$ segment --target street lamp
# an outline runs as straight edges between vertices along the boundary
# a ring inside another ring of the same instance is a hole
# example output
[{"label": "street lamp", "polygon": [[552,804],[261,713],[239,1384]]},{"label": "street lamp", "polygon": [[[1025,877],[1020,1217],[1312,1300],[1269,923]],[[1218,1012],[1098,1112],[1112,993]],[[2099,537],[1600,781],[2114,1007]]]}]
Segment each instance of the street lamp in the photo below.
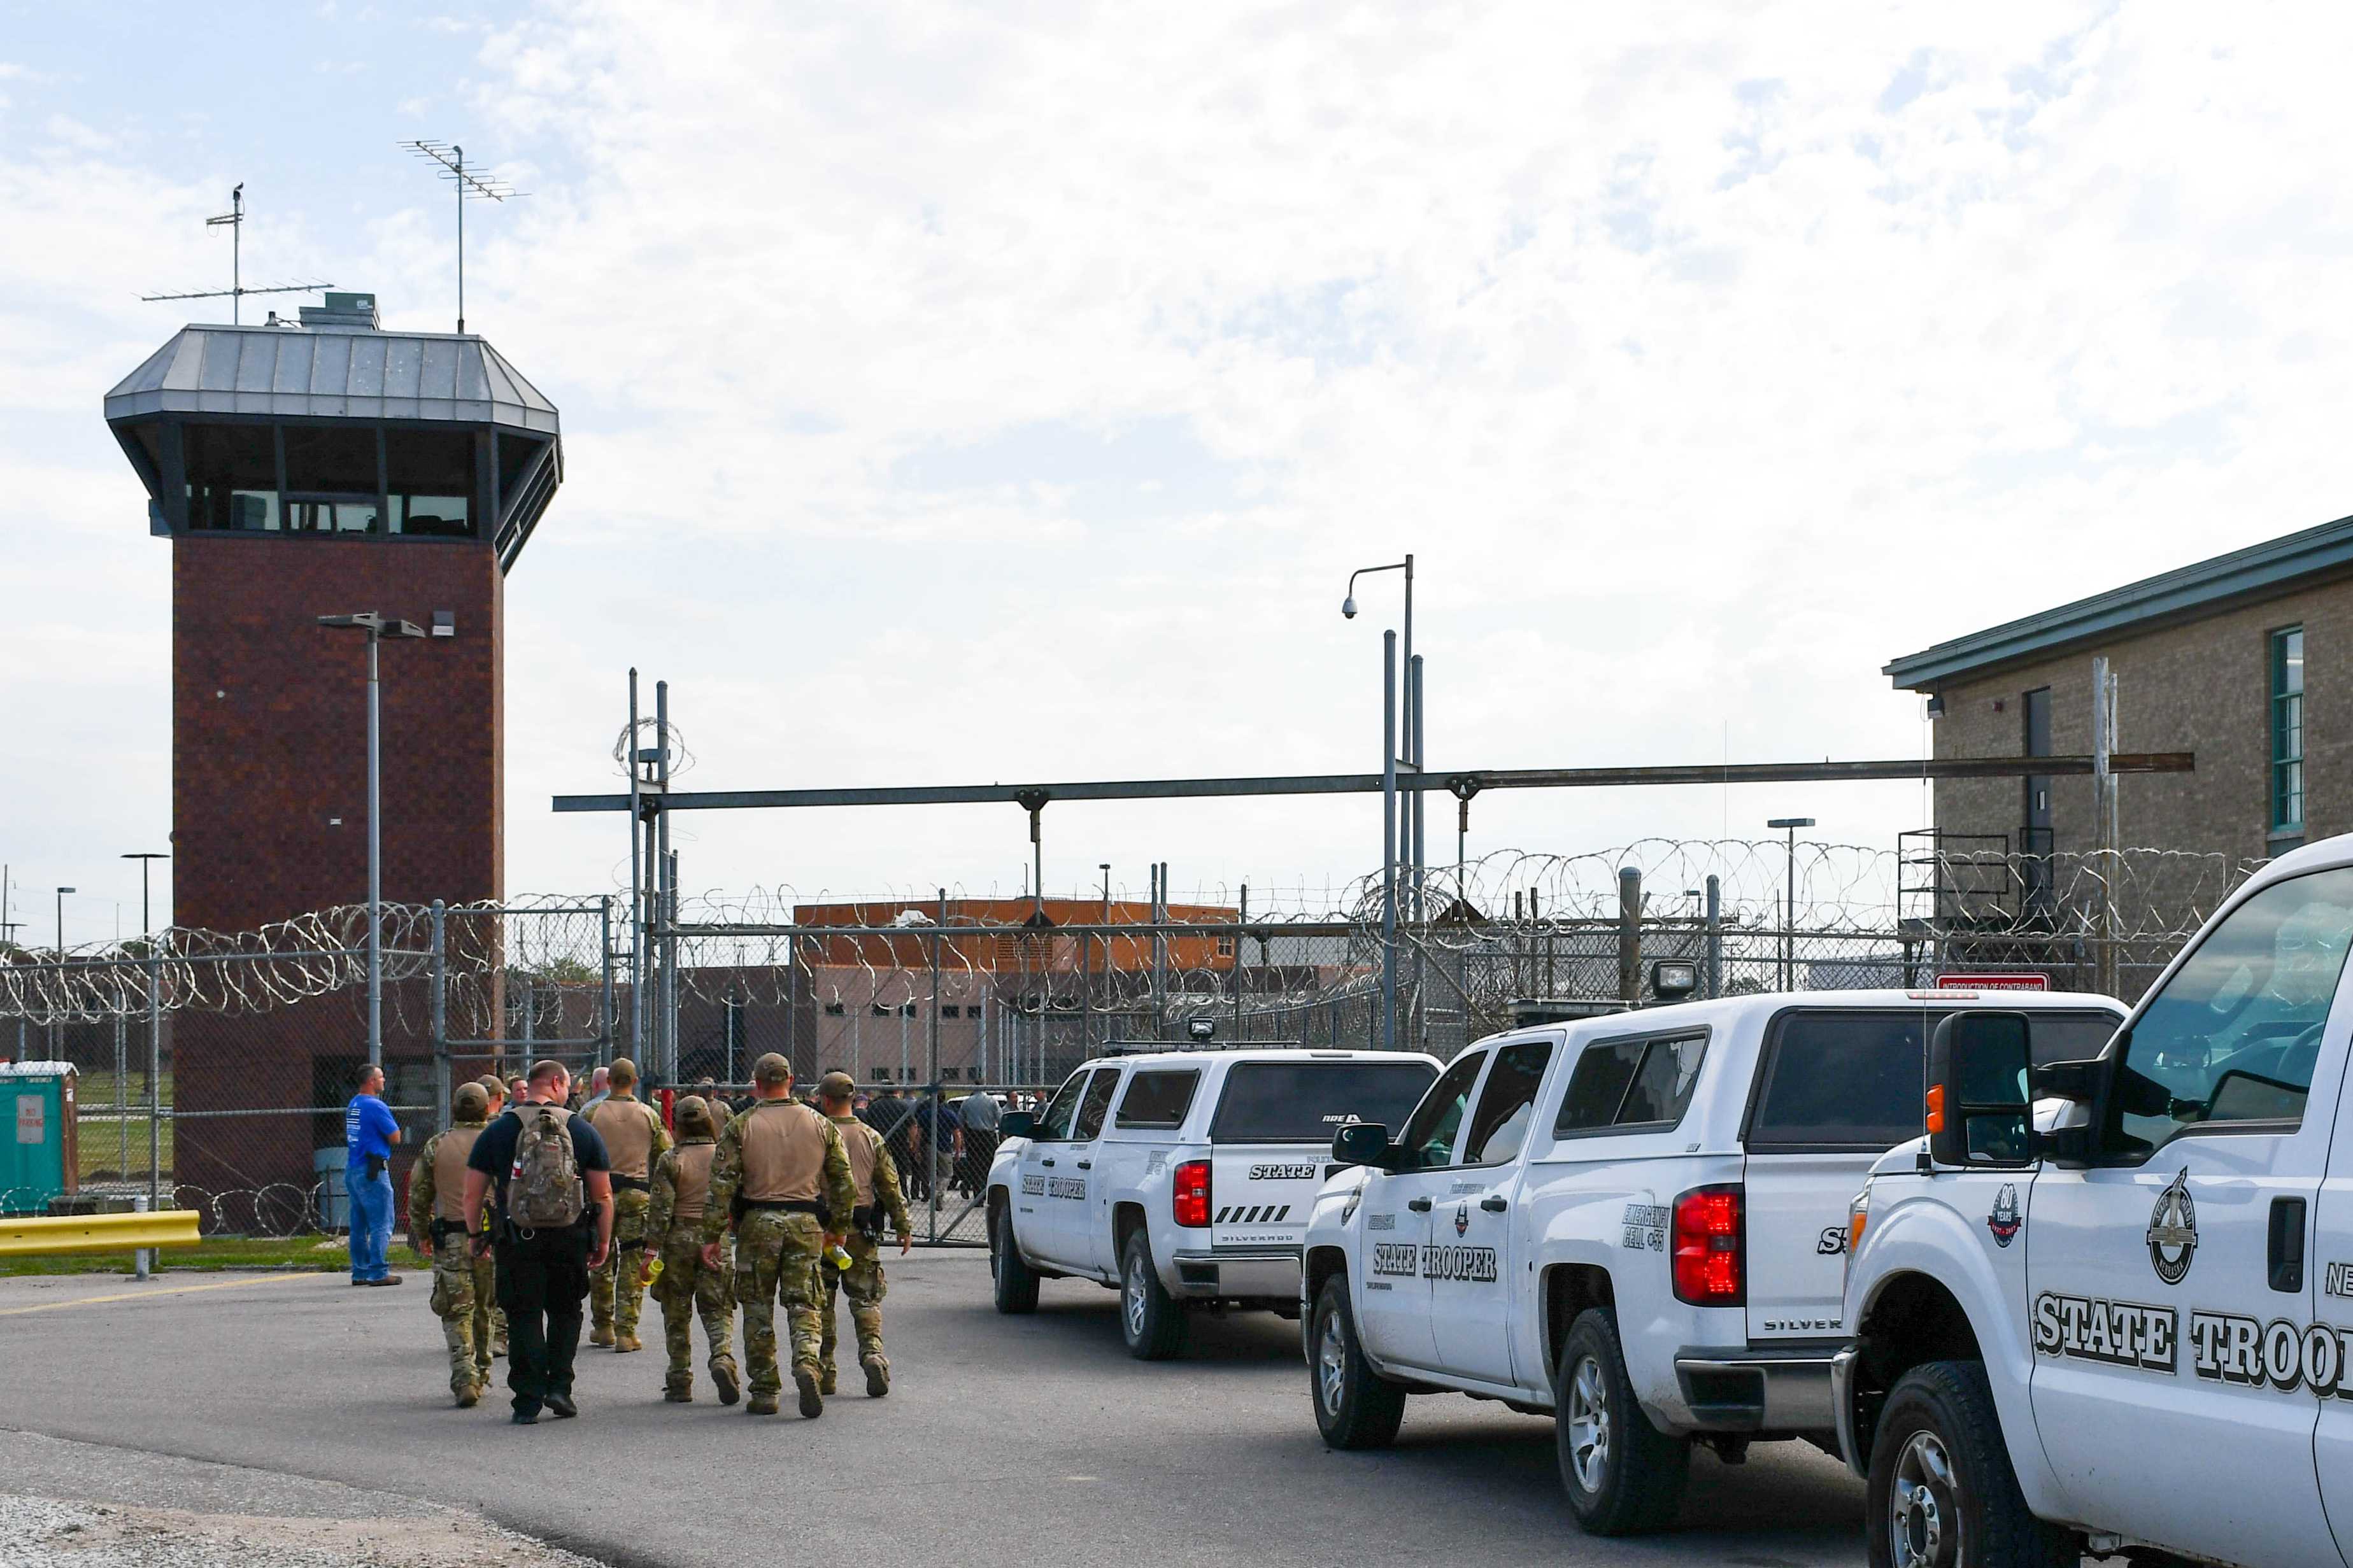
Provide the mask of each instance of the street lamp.
[{"label": "street lamp", "polygon": [[1422,764],[1421,663],[1413,652],[1412,627],[1413,557],[1409,552],[1399,562],[1359,568],[1352,573],[1341,609],[1344,618],[1353,619],[1358,611],[1353,590],[1358,576],[1398,570],[1404,575],[1403,658],[1405,684],[1402,721],[1404,753],[1399,755],[1397,633],[1385,633],[1383,807],[1383,1048],[1395,1047],[1397,886],[1397,866],[1401,859],[1410,867],[1409,891],[1419,915],[1423,855],[1423,800],[1418,788],[1405,805],[1401,830],[1396,773],[1400,764],[1418,773]]},{"label": "street lamp", "polygon": [[[160,1066],[161,976],[160,961],[153,937],[150,899],[150,875],[153,862],[170,858],[162,852],[132,852],[121,857],[142,863],[142,929],[147,980],[149,1169],[148,1207],[156,1207],[160,1195]],[[118,1058],[116,1076],[116,1103],[119,1121],[125,1114],[124,1064]],[[142,1271],[153,1255],[142,1252],[137,1258]]]},{"label": "street lamp", "polygon": [[1795,924],[1794,837],[1796,829],[1817,826],[1815,818],[1770,818],[1766,826],[1771,830],[1787,831],[1785,883],[1785,920],[1782,988],[1785,992],[1794,989],[1794,928]]},{"label": "street lamp", "polygon": [[57,896],[56,904],[56,951],[60,961],[64,959],[65,948],[62,936],[62,900],[65,895],[76,893],[78,889],[72,887],[58,887],[55,890]]},{"label": "street lamp", "polygon": [[368,853],[368,927],[366,950],[368,1001],[368,1064],[378,1067],[382,1061],[382,1024],[381,879],[382,849],[380,796],[380,693],[378,646],[383,637],[423,638],[428,634],[416,624],[374,612],[318,616],[321,627],[364,630],[367,639],[367,691],[366,718]]}]

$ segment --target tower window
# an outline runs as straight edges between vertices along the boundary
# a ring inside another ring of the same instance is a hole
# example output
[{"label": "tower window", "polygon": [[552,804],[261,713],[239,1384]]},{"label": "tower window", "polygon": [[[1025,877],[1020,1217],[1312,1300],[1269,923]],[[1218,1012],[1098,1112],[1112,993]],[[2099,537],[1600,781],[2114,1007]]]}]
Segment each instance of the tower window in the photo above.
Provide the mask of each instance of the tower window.
[{"label": "tower window", "polygon": [[195,531],[278,531],[280,526],[275,430],[266,425],[188,426],[183,432],[188,501],[188,526]]},{"label": "tower window", "polygon": [[2274,839],[2298,837],[2304,829],[2305,802],[2303,696],[2304,692],[2304,629],[2299,626],[2274,631],[2270,637],[2270,834]]}]

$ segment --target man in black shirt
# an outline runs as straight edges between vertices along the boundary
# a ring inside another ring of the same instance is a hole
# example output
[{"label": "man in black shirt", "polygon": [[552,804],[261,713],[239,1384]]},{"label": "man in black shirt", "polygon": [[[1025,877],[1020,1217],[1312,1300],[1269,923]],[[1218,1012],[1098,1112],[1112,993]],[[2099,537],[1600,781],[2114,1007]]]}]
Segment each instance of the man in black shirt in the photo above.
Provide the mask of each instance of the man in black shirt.
[{"label": "man in black shirt", "polygon": [[586,1119],[561,1112],[586,1201],[578,1222],[562,1229],[522,1230],[509,1221],[508,1190],[527,1109],[564,1106],[570,1086],[568,1070],[559,1061],[541,1060],[529,1071],[527,1106],[511,1107],[484,1129],[469,1156],[464,1201],[468,1235],[480,1235],[483,1206],[495,1192],[496,1224],[491,1228],[497,1261],[497,1294],[509,1328],[509,1381],[515,1424],[534,1424],[543,1406],[559,1418],[577,1415],[572,1394],[574,1366],[591,1274],[609,1250],[613,1213],[607,1150]]}]

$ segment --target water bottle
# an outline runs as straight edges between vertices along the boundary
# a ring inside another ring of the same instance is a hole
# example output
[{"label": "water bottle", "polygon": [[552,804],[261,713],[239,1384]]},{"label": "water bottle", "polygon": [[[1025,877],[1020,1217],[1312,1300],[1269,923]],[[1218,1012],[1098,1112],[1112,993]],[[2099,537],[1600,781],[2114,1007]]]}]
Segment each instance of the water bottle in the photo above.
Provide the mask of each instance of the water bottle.
[{"label": "water bottle", "polygon": [[825,1263],[838,1271],[845,1272],[853,1267],[854,1260],[839,1242],[827,1243],[824,1254]]}]

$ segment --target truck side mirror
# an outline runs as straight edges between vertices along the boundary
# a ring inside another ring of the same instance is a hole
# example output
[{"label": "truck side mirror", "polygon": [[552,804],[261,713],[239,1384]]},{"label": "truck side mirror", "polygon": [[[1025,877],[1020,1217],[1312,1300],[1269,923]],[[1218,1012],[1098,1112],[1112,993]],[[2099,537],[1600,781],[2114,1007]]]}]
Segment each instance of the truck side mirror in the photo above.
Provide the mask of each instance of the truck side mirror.
[{"label": "truck side mirror", "polygon": [[1929,1047],[1926,1121],[1931,1158],[1939,1165],[1979,1169],[2022,1168],[2035,1163],[2031,1118],[2030,1023],[2024,1013],[1972,1011],[1954,1014],[1938,1024]]},{"label": "truck side mirror", "polygon": [[1037,1121],[1036,1114],[1029,1111],[1008,1111],[1001,1115],[997,1130],[1001,1139],[1027,1138],[1032,1136]]},{"label": "truck side mirror", "polygon": [[1386,1125],[1377,1123],[1356,1122],[1344,1126],[1334,1137],[1331,1157],[1335,1163],[1388,1169],[1391,1150]]}]

